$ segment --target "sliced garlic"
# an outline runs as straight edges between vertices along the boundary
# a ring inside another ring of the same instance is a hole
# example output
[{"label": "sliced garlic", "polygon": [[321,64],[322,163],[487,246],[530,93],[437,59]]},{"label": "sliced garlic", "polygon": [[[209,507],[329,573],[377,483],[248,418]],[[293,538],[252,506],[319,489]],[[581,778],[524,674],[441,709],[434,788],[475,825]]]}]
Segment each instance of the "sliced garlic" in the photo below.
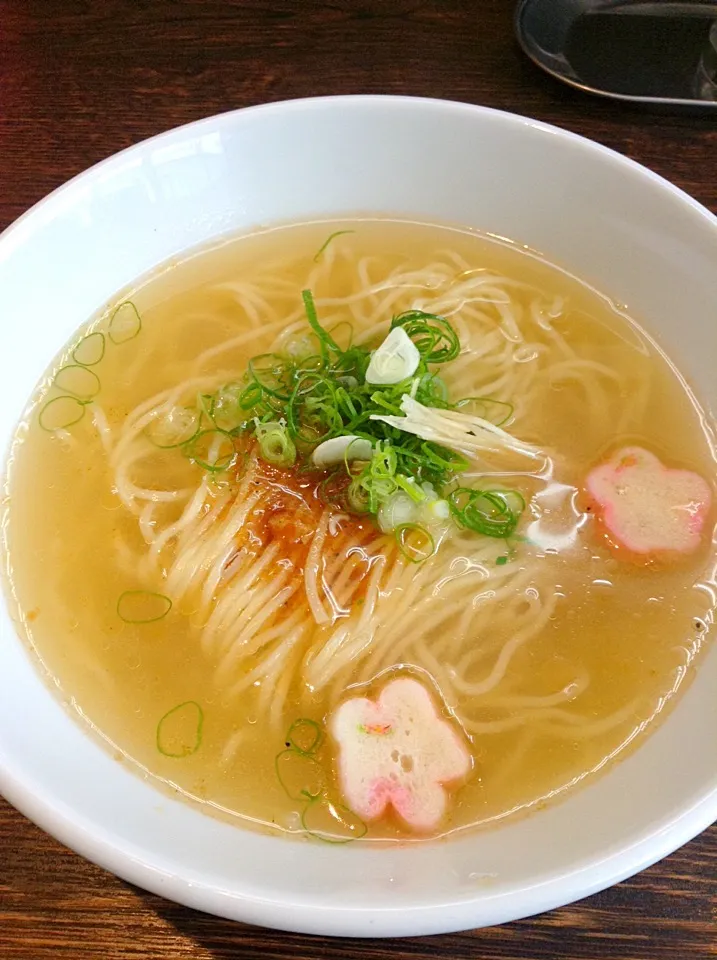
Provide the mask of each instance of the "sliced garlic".
[{"label": "sliced garlic", "polygon": [[367,383],[379,385],[387,385],[399,383],[411,377],[419,366],[421,358],[420,353],[405,331],[402,327],[396,327],[389,332],[385,340],[372,354],[365,378]]},{"label": "sliced garlic", "polygon": [[370,440],[351,435],[332,438],[322,442],[314,450],[311,457],[314,465],[319,468],[325,468],[345,461],[364,460],[370,460],[373,453],[373,446]]}]

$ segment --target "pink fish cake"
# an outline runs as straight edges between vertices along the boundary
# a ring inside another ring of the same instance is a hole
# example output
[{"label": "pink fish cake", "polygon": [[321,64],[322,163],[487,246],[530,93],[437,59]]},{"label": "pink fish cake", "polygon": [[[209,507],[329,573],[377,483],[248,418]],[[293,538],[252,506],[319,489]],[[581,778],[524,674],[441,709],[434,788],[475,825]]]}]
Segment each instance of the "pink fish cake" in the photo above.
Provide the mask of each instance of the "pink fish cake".
[{"label": "pink fish cake", "polygon": [[619,450],[606,462],[594,468],[587,476],[586,485],[595,513],[599,518],[612,545],[641,561],[662,555],[688,555],[699,547],[712,501],[712,489],[699,474],[688,470],[667,467],[652,453],[638,446],[629,446]]},{"label": "pink fish cake", "polygon": [[448,802],[446,786],[464,780],[471,769],[471,757],[467,744],[450,723],[440,716],[430,694],[420,682],[407,676],[387,682],[376,701],[360,697],[349,699],[337,708],[330,722],[330,732],[339,745],[339,775],[345,803],[365,821],[374,821],[394,810],[407,826],[418,832],[434,830],[444,817]]}]

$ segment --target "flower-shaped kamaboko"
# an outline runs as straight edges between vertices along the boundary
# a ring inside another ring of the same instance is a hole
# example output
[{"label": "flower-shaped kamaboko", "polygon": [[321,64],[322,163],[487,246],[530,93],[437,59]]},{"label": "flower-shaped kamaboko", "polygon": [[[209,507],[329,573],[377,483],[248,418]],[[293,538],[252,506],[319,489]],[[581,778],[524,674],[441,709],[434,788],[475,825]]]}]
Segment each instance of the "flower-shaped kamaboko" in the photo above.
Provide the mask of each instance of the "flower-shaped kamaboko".
[{"label": "flower-shaped kamaboko", "polygon": [[639,558],[664,553],[691,553],[700,545],[703,528],[711,505],[712,495],[710,487],[702,477],[692,471],[667,467],[652,453],[640,447],[634,446],[620,449],[606,462],[593,469],[588,475],[586,485],[604,525],[610,542]]},{"label": "flower-shaped kamaboko", "polygon": [[357,814],[367,821],[376,820],[393,808],[406,824],[417,831],[428,831],[436,828],[445,814],[448,800],[446,786],[456,784],[465,779],[471,768],[471,758],[467,744],[451,724],[440,715],[430,694],[419,681],[402,676],[386,684],[376,701],[365,698],[351,698],[337,708],[330,723],[330,730],[339,747],[339,775],[345,802]]}]

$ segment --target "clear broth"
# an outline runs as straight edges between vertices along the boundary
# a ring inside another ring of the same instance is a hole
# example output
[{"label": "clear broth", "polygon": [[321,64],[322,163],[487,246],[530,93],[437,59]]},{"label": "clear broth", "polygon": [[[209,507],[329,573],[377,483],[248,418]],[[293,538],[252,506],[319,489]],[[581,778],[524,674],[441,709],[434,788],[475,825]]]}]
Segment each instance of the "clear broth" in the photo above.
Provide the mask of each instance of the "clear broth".
[{"label": "clear broth", "polygon": [[[270,728],[250,695],[232,699],[214,680],[214,663],[203,654],[191,615],[176,607],[156,624],[129,624],[117,618],[117,593],[147,586],[118,563],[115,546],[119,539],[138,552],[144,547],[137,522],[118,501],[102,442],[87,415],[67,439],[42,431],[36,418],[55,371],[49,371],[18,433],[10,461],[7,538],[17,622],[65,699],[142,775],[171,786],[211,811],[269,829],[301,833],[300,807],[287,796],[276,777],[275,760],[285,745],[285,733]],[[280,264],[282,284],[274,305],[280,311],[297,305],[321,244],[332,230],[356,231],[331,241],[375,262],[377,276],[399,266],[422,268],[448,247],[473,268],[486,268],[534,287],[549,301],[561,296],[565,306],[555,325],[581,358],[608,365],[616,374],[606,415],[586,429],[586,396],[579,382],[557,383],[537,409],[522,410],[513,430],[566,455],[559,481],[579,490],[586,471],[620,441],[638,441],[665,459],[713,477],[714,455],[703,417],[680,376],[638,326],[593,290],[520,248],[470,233],[430,225],[368,220],[350,223],[295,225],[223,243],[158,272],[131,293],[142,317],[141,335],[115,348],[109,342],[102,361],[92,368],[102,380],[98,401],[113,431],[140,402],[187,376],[197,355],[248,328],[246,316],[227,284],[271,273],[271,263]],[[528,723],[471,739],[475,773],[457,793],[441,834],[468,828],[535,807],[601,769],[659,715],[691,671],[712,619],[711,595],[701,586],[713,557],[710,545],[681,563],[644,567],[623,563],[610,552],[588,520],[572,515],[566,545],[544,549],[526,542],[520,549],[547,574],[560,596],[544,629],[511,660],[508,693],[512,698],[544,698],[572,683],[577,673],[589,676],[588,688],[559,708],[593,722],[594,735],[547,734]],[[157,721],[176,705],[201,701],[204,717],[201,749],[180,760],[157,751]],[[333,704],[299,684],[290,695],[286,718],[310,716],[324,724]],[[261,333],[224,359],[239,375],[252,355],[266,351],[274,335]],[[333,270],[331,286],[314,290],[317,299],[349,293],[356,278],[349,268]],[[368,839],[407,839],[406,831],[391,820],[371,825]],[[565,502],[551,511],[545,500],[538,522],[564,531]],[[635,374],[648,384],[647,401],[630,415]],[[327,739],[320,756],[336,791],[333,747]],[[501,722],[514,714],[504,709],[478,714],[481,723]],[[78,333],[107,328],[107,311]],[[601,733],[599,724],[623,710],[624,717]],[[520,288],[513,294],[520,310],[530,310]],[[181,469],[160,458],[153,471]],[[619,436],[610,432],[627,409]]]}]

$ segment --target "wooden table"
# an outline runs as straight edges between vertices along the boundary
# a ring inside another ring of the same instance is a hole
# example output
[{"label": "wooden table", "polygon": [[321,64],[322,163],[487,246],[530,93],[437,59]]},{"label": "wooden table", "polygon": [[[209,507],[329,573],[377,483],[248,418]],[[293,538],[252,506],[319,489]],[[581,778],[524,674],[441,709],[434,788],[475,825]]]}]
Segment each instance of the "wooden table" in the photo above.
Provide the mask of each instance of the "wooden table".
[{"label": "wooden table", "polygon": [[[580,95],[544,77],[518,52],[512,33],[512,0],[73,0],[0,0],[0,230],[56,186],[99,160],[146,137],[207,115],[259,102],[335,93],[388,93],[450,98],[519,112],[580,132],[643,162],[717,212],[717,125],[713,119],[654,115]],[[632,960],[673,956],[680,960],[717,957],[717,829],[713,828],[670,858],[636,878],[579,904],[509,926],[453,936],[397,941],[332,941],[247,928],[192,912],[128,886],[59,846],[0,799],[0,960],[120,960],[267,958],[431,957],[454,958],[610,958]]]}]

